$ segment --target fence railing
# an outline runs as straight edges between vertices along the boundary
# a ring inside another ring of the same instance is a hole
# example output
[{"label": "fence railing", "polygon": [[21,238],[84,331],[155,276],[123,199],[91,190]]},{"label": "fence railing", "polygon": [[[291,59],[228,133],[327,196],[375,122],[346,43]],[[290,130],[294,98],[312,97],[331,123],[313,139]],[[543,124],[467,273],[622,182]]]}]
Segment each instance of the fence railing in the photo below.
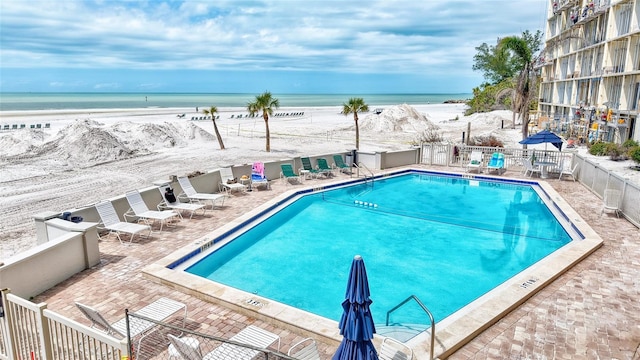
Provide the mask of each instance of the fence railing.
[{"label": "fence railing", "polygon": [[[44,303],[36,304],[12,294],[8,289],[1,290],[4,316],[0,318],[0,360],[122,360],[126,359],[147,360],[168,360],[181,358],[176,350],[170,348],[167,334],[173,334],[187,340],[199,354],[207,354],[223,344],[232,345],[240,352],[255,352],[255,359],[282,360],[295,360],[290,357],[270,349],[263,349],[206,334],[195,332],[181,321],[176,326],[170,322],[161,322],[127,311],[128,324],[140,324],[140,321],[132,321],[135,317],[154,324],[153,331],[144,334],[144,340],[128,338],[118,339],[107,334],[74,321],[47,309]],[[138,333],[133,329],[128,329],[127,334]]]}]

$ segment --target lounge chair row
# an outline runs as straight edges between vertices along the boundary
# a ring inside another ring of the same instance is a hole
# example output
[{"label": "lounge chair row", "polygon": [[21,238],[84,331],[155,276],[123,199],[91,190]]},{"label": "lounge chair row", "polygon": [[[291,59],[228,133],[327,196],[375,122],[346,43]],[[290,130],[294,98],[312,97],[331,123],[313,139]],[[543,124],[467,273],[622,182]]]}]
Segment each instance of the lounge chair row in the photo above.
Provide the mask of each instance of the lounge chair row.
[{"label": "lounge chair row", "polygon": [[303,178],[301,177],[310,178],[321,176],[329,177],[334,176],[334,170],[338,169],[339,171],[351,174],[351,167],[344,163],[344,161],[341,155],[333,155],[334,164],[330,167],[326,159],[324,158],[316,158],[317,163],[316,167],[312,166],[310,158],[306,157],[301,158],[303,168],[299,169],[299,173],[295,173],[292,164],[281,164],[281,178],[285,179],[289,184],[294,181],[299,182]]},{"label": "lounge chair row", "polygon": [[[24,124],[5,124],[0,128],[3,130],[11,130],[26,129],[28,125]],[[43,125],[38,123],[39,124],[30,124],[29,127],[31,129],[36,129],[47,128],[47,129],[51,127],[50,123],[45,123],[43,127]]]},{"label": "lounge chair row", "polygon": [[[191,120],[211,120],[214,118],[211,116],[203,116],[197,117],[191,117]],[[220,117],[218,114],[215,118],[217,121]],[[180,115],[179,117],[181,117]],[[184,117],[183,115],[182,117]]]},{"label": "lounge chair row", "polygon": [[[168,199],[166,188],[159,188],[163,200],[157,206],[157,210],[152,210],[148,208],[141,195],[137,190],[128,191],[125,195],[130,207],[123,215],[125,221],[121,221],[112,203],[107,200],[99,202],[95,206],[100,218],[99,229],[115,234],[120,242],[124,243],[121,235],[128,234],[130,243],[132,242],[136,234],[147,232],[147,238],[151,233],[152,225],[157,221],[160,225],[160,232],[165,226],[170,226],[174,222],[182,220],[184,211],[190,213],[190,219],[198,210],[205,214],[207,202],[213,208],[224,204],[225,195],[220,194],[198,193],[193,187],[187,177],[180,177],[178,180],[183,191],[177,198]],[[131,220],[137,222],[129,222]]]}]

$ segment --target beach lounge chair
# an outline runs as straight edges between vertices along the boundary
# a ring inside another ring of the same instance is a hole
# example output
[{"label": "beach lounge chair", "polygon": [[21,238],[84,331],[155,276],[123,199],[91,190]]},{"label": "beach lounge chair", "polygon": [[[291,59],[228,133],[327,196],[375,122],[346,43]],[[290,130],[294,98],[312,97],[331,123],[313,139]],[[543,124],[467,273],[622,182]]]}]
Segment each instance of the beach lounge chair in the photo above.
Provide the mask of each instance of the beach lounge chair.
[{"label": "beach lounge chair", "polygon": [[317,348],[317,344],[315,340],[311,338],[306,338],[302,340],[291,346],[289,350],[287,355],[296,359],[301,360],[320,360],[320,355]]},{"label": "beach lounge chair", "polygon": [[[169,334],[167,336],[171,344],[184,360],[215,360],[220,359],[249,360],[254,359],[261,351],[225,342],[208,353],[203,355],[199,347],[194,347],[182,338]],[[250,325],[229,339],[232,341],[248,345],[253,347],[265,349],[277,341],[278,343],[277,348],[279,352],[280,344],[280,336],[253,325]]]},{"label": "beach lounge chair", "polygon": [[98,203],[95,206],[101,220],[100,225],[97,225],[99,229],[107,230],[111,233],[115,233],[119,241],[123,243],[121,236],[121,234],[125,233],[130,235],[129,243],[131,243],[136,234],[144,231],[148,231],[147,238],[151,233],[151,227],[148,225],[124,222],[120,221],[113,205],[110,201],[105,200]]},{"label": "beach lounge chair", "polygon": [[287,184],[292,182],[293,181],[300,183],[301,179],[299,175],[294,173],[293,166],[290,164],[281,164],[281,178],[284,179]]},{"label": "beach lounge chair", "polygon": [[135,219],[139,219],[146,223],[151,224],[157,221],[160,223],[160,231],[162,231],[163,226],[166,222],[168,224],[173,220],[178,220],[181,216],[172,210],[164,210],[160,211],[156,210],[151,210],[148,208],[141,195],[137,190],[127,191],[125,195],[130,207],[128,211],[124,215],[125,219],[130,218]]},{"label": "beach lounge chair", "polygon": [[383,341],[378,355],[380,360],[411,360],[413,357],[413,350],[403,343],[391,338],[386,337]]},{"label": "beach lounge chair", "polygon": [[267,178],[264,174],[264,164],[261,162],[254,162],[252,166],[251,183],[253,187],[259,187],[263,186],[267,189],[269,189],[269,183]]},{"label": "beach lounge chair", "polygon": [[493,153],[491,158],[487,165],[487,171],[489,172],[492,170],[496,170],[499,175],[503,170],[506,171],[504,154],[496,152],[494,153]]},{"label": "beach lounge chair", "polygon": [[[163,297],[136,311],[134,313],[151,319],[160,322],[164,321],[175,314],[183,311],[183,328],[187,315],[187,308],[185,304],[168,298]],[[75,304],[78,308],[92,323],[91,327],[99,329],[110,335],[122,338],[127,338],[127,318],[125,317],[116,322],[111,324],[94,308],[90,306],[75,302]],[[139,336],[137,348],[139,351],[142,340],[147,336],[153,332],[160,329],[154,322],[149,321],[136,317],[129,317],[129,334],[132,339]]]},{"label": "beach lounge chair", "polygon": [[603,200],[603,205],[600,216],[604,213],[605,210],[613,210],[618,218],[619,217],[620,205],[621,193],[619,190],[611,189],[605,189]]},{"label": "beach lounge chair", "polygon": [[313,168],[311,164],[310,158],[306,157],[302,157],[301,160],[303,167],[299,173],[303,174],[303,170],[306,176],[314,177],[318,177],[319,171]]},{"label": "beach lounge chair", "polygon": [[333,154],[334,164],[335,168],[339,169],[340,172],[345,172],[343,173],[351,174],[351,168],[349,165],[345,164],[343,160],[342,155],[336,155],[338,154],[334,155]]},{"label": "beach lounge chair", "polygon": [[483,156],[482,152],[478,151],[472,151],[471,155],[470,156],[469,162],[466,166],[466,171],[469,172],[474,169],[479,173],[482,172],[483,160]]},{"label": "beach lounge chair", "polygon": [[204,215],[206,211],[206,207],[202,204],[194,203],[185,203],[178,201],[169,201],[166,196],[166,189],[172,189],[168,186],[163,189],[163,187],[158,188],[162,196],[162,200],[157,206],[158,210],[166,210],[168,209],[176,211],[179,215],[182,220],[182,212],[189,212],[190,214],[189,218],[191,219],[198,210],[202,210],[202,215]]},{"label": "beach lounge chair", "polygon": [[237,179],[233,175],[232,169],[229,167],[225,168],[221,168],[219,171],[221,177],[220,188],[221,191],[225,191],[228,195],[234,191],[241,191],[241,192],[246,190],[246,186],[240,183],[238,183]]},{"label": "beach lounge chair", "polygon": [[200,193],[195,190],[190,181],[188,177],[178,177],[178,181],[182,189],[182,193],[178,194],[178,198],[185,199],[192,203],[199,203],[210,202],[212,210],[215,206],[218,201],[222,207],[224,203],[225,195],[220,194],[204,193]]},{"label": "beach lounge chair", "polygon": [[327,177],[333,176],[333,170],[328,164],[325,158],[318,158],[316,159],[318,166],[319,173]]}]

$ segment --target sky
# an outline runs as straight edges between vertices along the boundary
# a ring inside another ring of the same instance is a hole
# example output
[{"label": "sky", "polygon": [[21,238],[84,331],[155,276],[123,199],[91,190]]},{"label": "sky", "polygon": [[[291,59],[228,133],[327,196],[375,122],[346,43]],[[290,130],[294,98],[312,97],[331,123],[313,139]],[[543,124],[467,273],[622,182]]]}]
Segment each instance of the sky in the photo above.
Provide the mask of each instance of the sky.
[{"label": "sky", "polygon": [[344,93],[386,94],[395,93],[469,93],[484,81],[481,72],[472,70],[475,48],[483,43],[495,45],[498,38],[544,29],[548,0],[538,0],[192,0],[0,0],[0,92],[85,92],[250,93],[268,91],[285,94]]}]

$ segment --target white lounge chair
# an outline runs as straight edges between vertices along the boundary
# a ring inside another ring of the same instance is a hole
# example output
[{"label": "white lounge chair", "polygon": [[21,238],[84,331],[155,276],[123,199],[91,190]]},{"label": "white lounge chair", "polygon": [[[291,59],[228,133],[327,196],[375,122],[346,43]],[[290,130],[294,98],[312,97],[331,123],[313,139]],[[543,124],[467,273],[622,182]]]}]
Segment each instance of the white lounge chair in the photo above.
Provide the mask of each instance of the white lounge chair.
[{"label": "white lounge chair", "polygon": [[413,357],[413,350],[403,343],[391,338],[385,338],[382,343],[379,354],[379,360],[411,360]]},{"label": "white lounge chair", "polygon": [[[178,312],[183,311],[183,328],[186,321],[187,313],[187,308],[185,304],[168,298],[161,298],[138,310],[133,313],[145,317],[161,323]],[[79,309],[92,323],[91,328],[98,328],[108,334],[123,338],[127,337],[127,318],[125,317],[114,323],[110,324],[97,310],[90,306],[75,302],[75,304]],[[132,339],[139,336],[137,349],[141,349],[140,345],[143,339],[154,331],[159,329],[154,322],[147,321],[137,317],[129,316],[129,334]]]},{"label": "white lounge chair", "polygon": [[[261,352],[248,347],[239,346],[229,343],[224,343],[203,356],[198,346],[194,347],[181,338],[168,334],[169,341],[176,351],[186,360],[214,360],[223,359],[246,360],[251,360]],[[265,349],[278,340],[278,352],[280,347],[280,337],[277,335],[253,325],[252,324],[229,339],[235,342],[245,344],[253,347]]]},{"label": "white lounge chair", "polygon": [[301,360],[320,360],[320,355],[318,351],[316,341],[311,338],[306,338],[291,346],[289,350],[287,355],[296,359]]},{"label": "white lounge chair", "polygon": [[179,177],[178,181],[182,189],[182,193],[178,195],[178,198],[185,198],[190,202],[195,203],[210,202],[212,210],[216,206],[216,202],[220,202],[220,206],[224,204],[225,195],[220,194],[204,193],[198,193],[192,185],[190,181],[187,177]]},{"label": "white lounge chair", "polygon": [[471,155],[470,156],[469,162],[466,166],[466,171],[468,172],[474,169],[479,173],[482,172],[483,160],[483,156],[482,152],[478,151],[472,151]]},{"label": "white lounge chair", "polygon": [[151,226],[135,223],[121,222],[111,202],[106,200],[100,202],[95,205],[97,211],[100,217],[101,221],[100,225],[98,227],[109,231],[109,233],[115,233],[119,241],[123,243],[120,234],[125,233],[130,235],[129,243],[131,243],[135,235],[146,230],[148,231],[147,238],[151,233]]},{"label": "white lounge chair", "polygon": [[141,195],[137,190],[127,191],[125,195],[130,207],[130,208],[124,215],[125,218],[130,218],[134,219],[137,218],[142,220],[146,223],[152,223],[156,221],[160,222],[160,231],[162,231],[163,226],[166,222],[168,224],[173,219],[179,219],[180,215],[172,210],[164,210],[160,211],[156,210],[151,210],[148,208]]},{"label": "white lounge chair", "polygon": [[160,192],[163,200],[157,205],[158,210],[164,210],[168,209],[176,211],[182,219],[182,212],[189,212],[190,214],[189,218],[191,219],[198,210],[202,210],[202,216],[206,213],[205,205],[196,203],[185,203],[178,201],[171,202],[167,200],[163,187],[158,187]]},{"label": "white lounge chair", "polygon": [[603,205],[600,216],[604,213],[605,210],[613,210],[618,218],[619,217],[621,192],[619,190],[611,189],[605,189],[603,201]]},{"label": "white lounge chair", "polygon": [[246,186],[242,184],[237,182],[237,179],[233,175],[232,169],[229,167],[227,168],[221,168],[219,171],[221,178],[220,187],[220,191],[225,191],[229,194],[235,191],[246,191]]}]

